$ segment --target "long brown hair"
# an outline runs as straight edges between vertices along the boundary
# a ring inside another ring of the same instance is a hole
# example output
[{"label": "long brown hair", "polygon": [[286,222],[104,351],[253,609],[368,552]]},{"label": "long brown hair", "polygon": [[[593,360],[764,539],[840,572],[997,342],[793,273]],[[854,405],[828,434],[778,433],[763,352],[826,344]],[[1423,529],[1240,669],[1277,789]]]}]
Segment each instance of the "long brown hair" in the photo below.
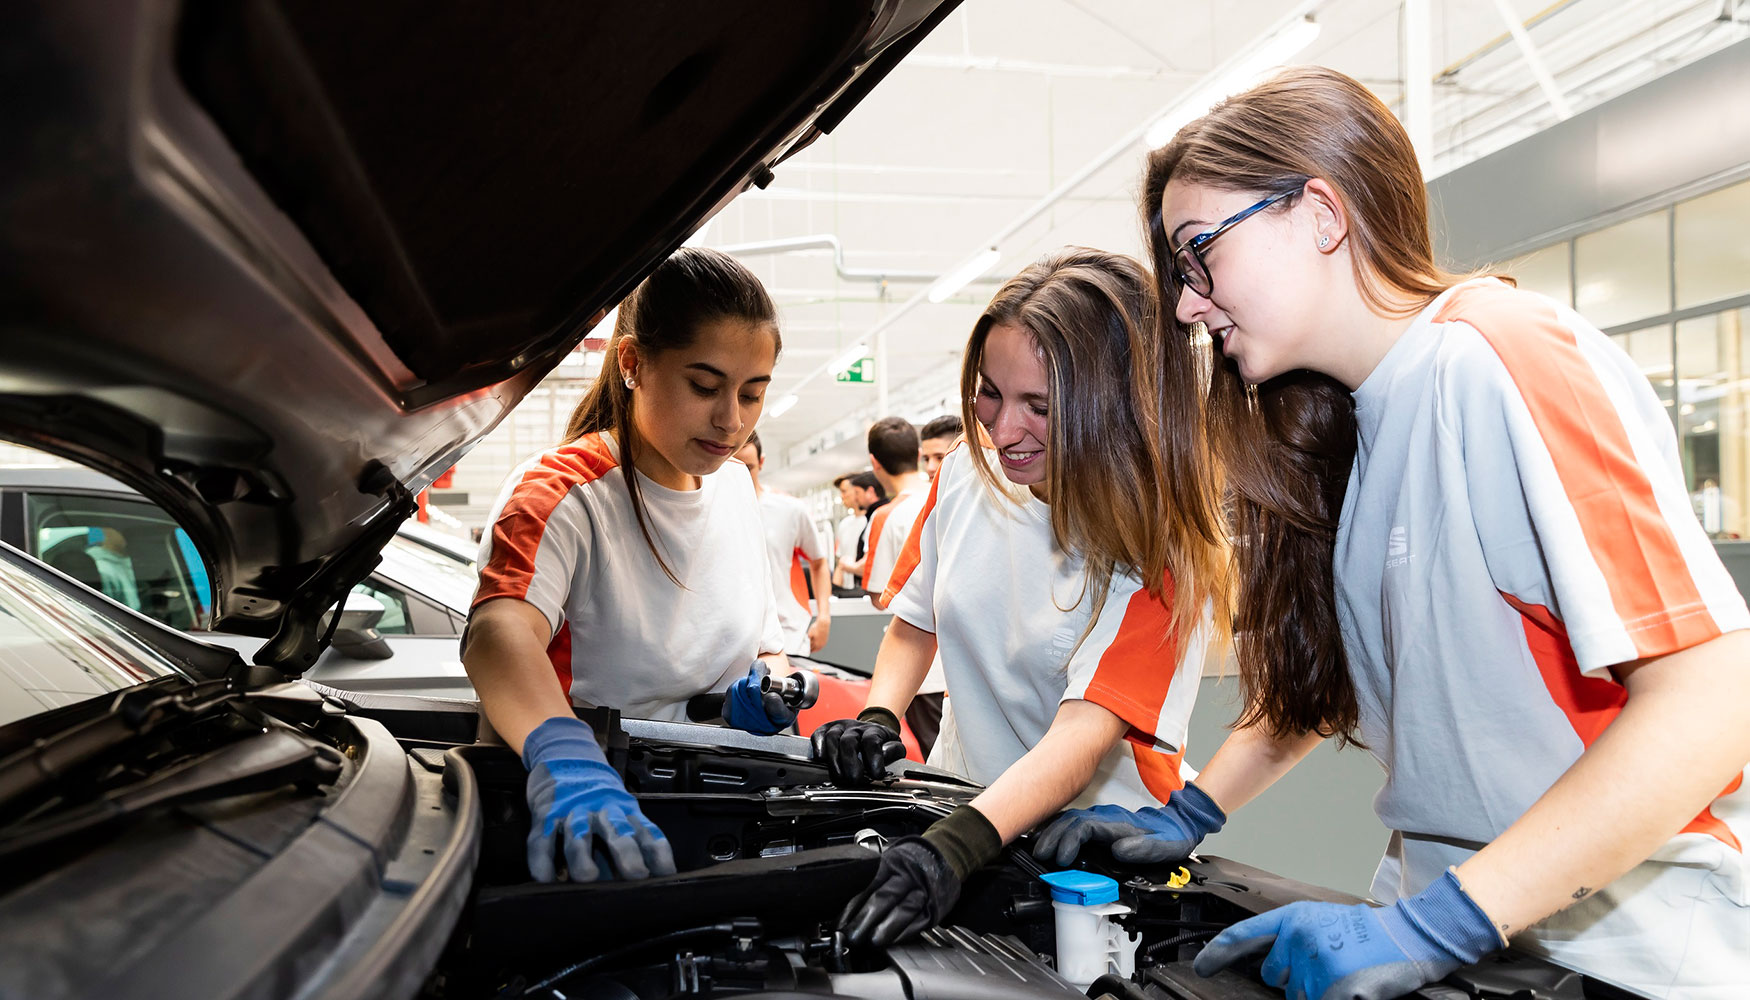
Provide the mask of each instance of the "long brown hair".
[{"label": "long brown hair", "polygon": [[[1225,466],[1238,593],[1234,618],[1235,644],[1246,707],[1237,725],[1262,725],[1276,739],[1312,731],[1358,745],[1358,702],[1344,653],[1335,606],[1334,549],[1338,520],[1356,445],[1353,398],[1343,385],[1324,375],[1306,371],[1290,372],[1249,390],[1232,363],[1212,364],[1207,399],[1210,444]],[[1169,278],[1173,249],[1160,211],[1167,182],[1177,180],[1260,194],[1296,192],[1271,210],[1291,209],[1308,180],[1321,177],[1334,188],[1345,207],[1355,278],[1364,301],[1383,315],[1410,315],[1460,279],[1435,264],[1424,183],[1410,138],[1383,103],[1356,80],[1324,67],[1302,67],[1285,70],[1251,90],[1224,101],[1149,156],[1141,198],[1147,240],[1164,303],[1159,320],[1165,341],[1186,336],[1176,319],[1177,287]]]},{"label": "long brown hair", "polygon": [[[1084,559],[1087,589],[1097,617],[1114,571],[1136,573],[1150,595],[1169,605],[1172,625],[1162,639],[1175,663],[1200,624],[1205,606],[1213,602],[1219,632],[1227,621],[1226,554],[1216,473],[1204,442],[1198,394],[1198,361],[1182,336],[1163,342],[1156,328],[1157,299],[1144,266],[1127,256],[1074,247],[1057,251],[1027,267],[1002,286],[975,325],[965,351],[961,384],[965,427],[978,427],[975,403],[985,346],[994,325],[1016,325],[1029,332],[1045,365],[1049,386],[1046,479],[1054,544]],[[975,435],[969,435],[969,456],[987,488],[1008,495]]]},{"label": "long brown hair", "polygon": [[693,345],[705,324],[730,318],[770,326],[777,354],[783,350],[775,306],[760,281],[742,263],[719,251],[703,248],[681,248],[650,273],[619,306],[614,329],[605,350],[604,363],[596,381],[571,414],[561,443],[568,443],[589,432],[611,431],[618,443],[624,480],[642,536],[666,575],[679,586],[681,582],[661,554],[651,532],[633,461],[642,444],[637,437],[633,416],[636,394],[625,383],[617,361],[621,342],[630,341],[644,360]]}]

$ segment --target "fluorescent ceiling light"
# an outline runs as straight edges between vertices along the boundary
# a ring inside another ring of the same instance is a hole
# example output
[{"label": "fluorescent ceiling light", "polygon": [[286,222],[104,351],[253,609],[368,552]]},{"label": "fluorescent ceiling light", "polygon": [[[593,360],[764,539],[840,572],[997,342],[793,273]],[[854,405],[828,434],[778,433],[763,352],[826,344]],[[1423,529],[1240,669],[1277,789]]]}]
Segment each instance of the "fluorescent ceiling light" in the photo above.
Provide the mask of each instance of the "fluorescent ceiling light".
[{"label": "fluorescent ceiling light", "polygon": [[1143,139],[1151,149],[1166,145],[1183,126],[1204,115],[1218,102],[1253,86],[1269,71],[1286,63],[1313,42],[1320,33],[1320,24],[1308,18],[1296,22],[1259,44],[1220,78],[1192,92],[1173,109],[1149,127]]},{"label": "fluorescent ceiling light", "polygon": [[795,394],[788,394],[779,399],[765,411],[764,416],[775,419],[787,412],[798,403],[799,397]]},{"label": "fluorescent ceiling light", "polygon": [[993,247],[980,251],[944,275],[931,286],[927,294],[928,300],[933,303],[943,302],[996,265],[1000,259],[1000,252]]},{"label": "fluorescent ceiling light", "polygon": [[859,342],[833,361],[828,367],[828,374],[834,376],[847,370],[865,357],[868,352],[867,343]]}]

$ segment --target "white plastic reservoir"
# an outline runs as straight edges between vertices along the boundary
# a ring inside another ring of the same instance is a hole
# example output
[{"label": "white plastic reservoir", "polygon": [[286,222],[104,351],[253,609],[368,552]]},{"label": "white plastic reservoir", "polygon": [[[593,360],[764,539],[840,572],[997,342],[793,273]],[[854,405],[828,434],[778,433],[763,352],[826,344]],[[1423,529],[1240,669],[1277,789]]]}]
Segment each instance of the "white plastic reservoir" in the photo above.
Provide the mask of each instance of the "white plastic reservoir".
[{"label": "white plastic reservoir", "polygon": [[1098,977],[1109,972],[1129,978],[1134,972],[1135,954],[1139,938],[1124,931],[1113,918],[1130,912],[1130,908],[1119,903],[1119,884],[1111,878],[1086,871],[1060,871],[1040,876],[1050,888],[1055,916],[1057,947],[1057,971],[1066,980],[1084,991]]}]

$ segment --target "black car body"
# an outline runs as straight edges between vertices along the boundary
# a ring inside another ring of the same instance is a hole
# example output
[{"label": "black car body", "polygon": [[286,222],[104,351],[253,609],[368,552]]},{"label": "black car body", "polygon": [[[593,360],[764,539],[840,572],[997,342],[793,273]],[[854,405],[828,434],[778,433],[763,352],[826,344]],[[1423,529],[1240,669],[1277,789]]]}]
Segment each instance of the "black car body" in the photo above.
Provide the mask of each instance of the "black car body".
[{"label": "black car body", "polygon": [[[591,716],[612,761],[675,846],[680,874],[641,882],[531,885],[524,866],[523,766],[505,746],[480,743],[474,703],[338,692],[298,679],[324,647],[321,617],[367,574],[422,487],[484,434],[635,282],[721,206],[834,124],[955,5],[949,0],[455,4],[270,0],[68,0],[10,12],[0,48],[7,153],[0,166],[0,434],[96,467],[156,501],[188,532],[210,571],[215,627],[269,639],[251,663],[108,601],[8,545],[0,556],[0,997],[594,997],[841,996],[883,1000],[1080,996],[1051,970],[1052,916],[1036,867],[1019,848],[974,876],[947,927],[895,948],[852,953],[833,929],[838,911],[873,875],[881,843],[918,831],[977,791],[953,776],[912,766],[873,790],[833,789],[801,740]],[[1100,979],[1091,992],[1132,999],[1273,997],[1245,971],[1197,981],[1185,963],[1214,929],[1283,901],[1332,895],[1213,858],[1178,870],[1118,871],[1145,943],[1135,980]],[[1425,997],[1608,998],[1609,988],[1512,953],[1423,992]]]}]

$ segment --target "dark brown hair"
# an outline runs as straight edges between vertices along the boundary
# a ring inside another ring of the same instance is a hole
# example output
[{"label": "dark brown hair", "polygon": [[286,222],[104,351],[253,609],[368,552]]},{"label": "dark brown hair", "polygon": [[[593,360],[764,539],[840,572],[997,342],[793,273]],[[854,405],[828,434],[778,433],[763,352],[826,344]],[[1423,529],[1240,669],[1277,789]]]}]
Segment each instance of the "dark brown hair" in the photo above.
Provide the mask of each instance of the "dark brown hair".
[{"label": "dark brown hair", "polygon": [[867,434],[867,447],[872,458],[890,477],[917,471],[921,444],[917,430],[911,423],[899,417],[887,417],[874,422]]},{"label": "dark brown hair", "polygon": [[[1211,446],[1224,465],[1238,590],[1234,619],[1235,645],[1246,706],[1237,726],[1261,725],[1275,739],[1313,731],[1358,745],[1358,706],[1340,635],[1334,595],[1334,546],[1338,519],[1356,444],[1353,398],[1344,386],[1323,374],[1290,372],[1249,390],[1232,363],[1211,364],[1206,402]],[[1296,191],[1271,211],[1287,211],[1310,179],[1321,178],[1334,188],[1346,209],[1355,280],[1365,303],[1383,315],[1409,315],[1462,278],[1439,269],[1434,260],[1424,183],[1409,137],[1383,103],[1356,80],[1324,67],[1301,67],[1283,71],[1261,85],[1222,102],[1149,156],[1141,198],[1147,241],[1165,304],[1159,319],[1164,340],[1185,341],[1187,332],[1176,321],[1177,286],[1169,280],[1173,247],[1160,212],[1165,188],[1173,179],[1258,195]]]},{"label": "dark brown hair", "polygon": [[[1157,300],[1145,268],[1131,257],[1073,246],[1048,255],[1005,282],[976,323],[966,348],[961,382],[964,426],[978,427],[975,405],[985,346],[993,326],[1015,325],[1029,332],[1045,367],[1049,384],[1046,483],[1053,540],[1060,549],[1084,558],[1088,590],[1097,616],[1114,571],[1134,573],[1152,596],[1170,606],[1171,626],[1162,638],[1175,664],[1212,601],[1218,628],[1227,624],[1226,556],[1217,477],[1205,443],[1198,397],[1199,363],[1182,336],[1163,342],[1157,328]],[[969,456],[988,489],[1009,496],[982,447],[969,447]]]},{"label": "dark brown hair", "polygon": [[775,306],[759,280],[741,262],[717,250],[683,247],[654,269],[620,305],[600,375],[569,417],[562,444],[591,432],[611,432],[619,445],[623,477],[643,538],[666,575],[677,584],[681,583],[661,554],[652,535],[634,467],[634,457],[642,445],[637,436],[633,416],[636,395],[625,383],[617,360],[621,342],[630,341],[644,359],[691,346],[704,326],[714,321],[732,319],[770,326],[776,353],[782,350]]},{"label": "dark brown hair", "polygon": [[964,432],[964,422],[961,416],[953,414],[945,414],[929,420],[919,432],[920,440],[949,439],[959,438]]}]

